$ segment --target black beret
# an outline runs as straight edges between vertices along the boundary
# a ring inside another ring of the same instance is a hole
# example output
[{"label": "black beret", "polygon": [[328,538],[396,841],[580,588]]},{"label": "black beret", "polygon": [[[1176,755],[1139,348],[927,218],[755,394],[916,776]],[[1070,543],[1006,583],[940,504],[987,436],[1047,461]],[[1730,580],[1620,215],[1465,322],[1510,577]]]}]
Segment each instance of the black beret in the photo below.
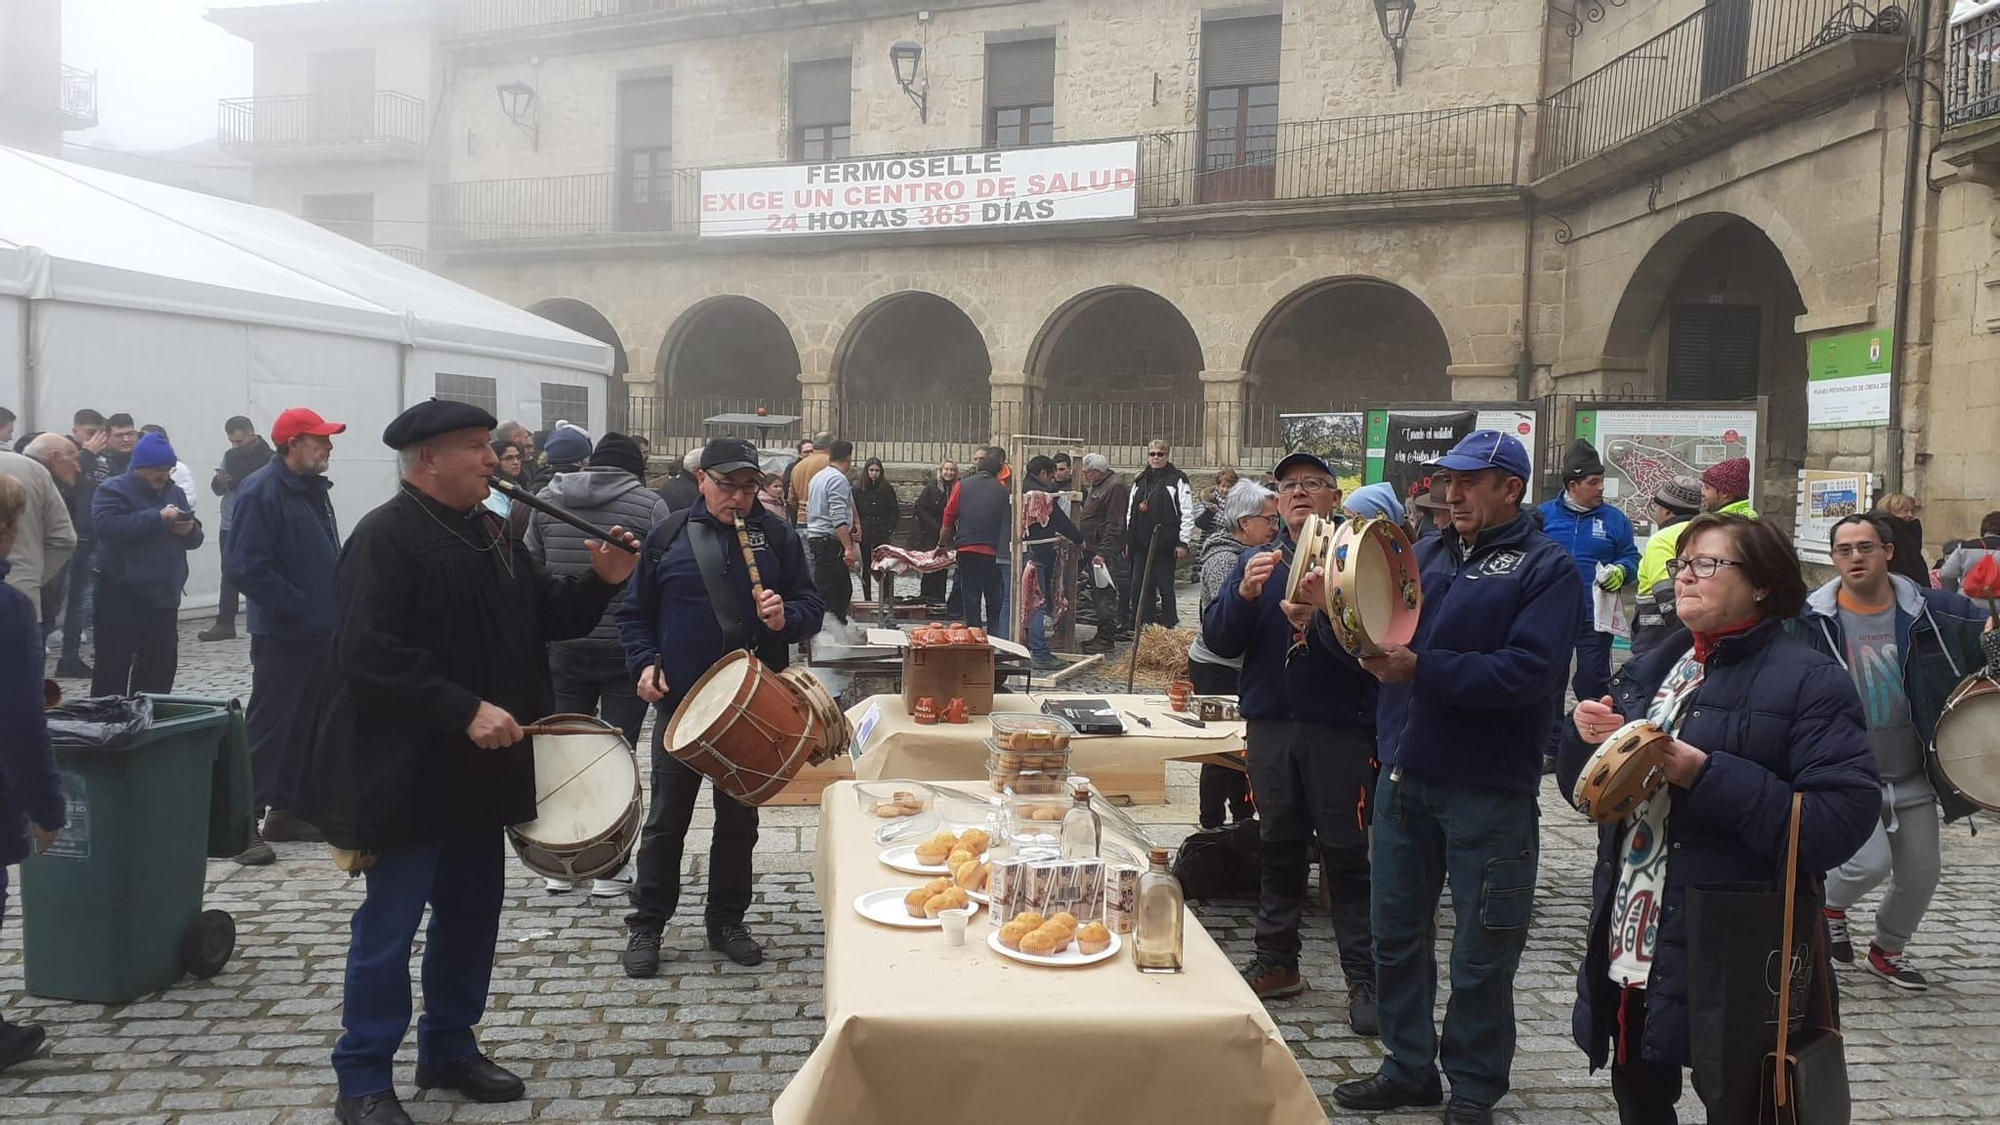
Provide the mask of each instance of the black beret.
[{"label": "black beret", "polygon": [[434,398],[409,408],[392,420],[383,432],[383,442],[390,448],[400,450],[446,433],[472,428],[493,429],[497,423],[493,416],[479,407],[465,403]]}]

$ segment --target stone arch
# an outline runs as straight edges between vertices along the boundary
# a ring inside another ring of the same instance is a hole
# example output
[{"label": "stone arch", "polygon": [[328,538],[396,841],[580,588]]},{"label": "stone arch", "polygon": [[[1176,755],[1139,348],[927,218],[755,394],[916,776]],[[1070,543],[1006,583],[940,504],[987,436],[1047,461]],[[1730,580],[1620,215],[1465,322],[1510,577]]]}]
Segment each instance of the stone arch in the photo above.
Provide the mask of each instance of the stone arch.
[{"label": "stone arch", "polygon": [[903,289],[873,299],[848,321],[832,354],[831,373],[841,401],[839,431],[863,445],[921,435],[924,440],[957,443],[985,442],[989,435],[992,363],[983,334],[972,315],[952,300],[924,290]]},{"label": "stone arch", "polygon": [[698,441],[706,434],[701,420],[718,413],[768,411],[773,414],[800,414],[802,403],[799,354],[793,333],[768,305],[749,297],[731,294],[708,297],[691,305],[672,322],[659,349],[656,376],[662,399],[662,416],[653,426],[658,435],[671,442]]},{"label": "stone arch", "polygon": [[1243,368],[1251,377],[1251,399],[1281,413],[1357,409],[1368,402],[1449,401],[1451,348],[1443,323],[1427,303],[1405,286],[1360,274],[1321,278],[1295,288],[1278,300],[1258,325],[1244,352]]},{"label": "stone arch", "polygon": [[1672,285],[1696,250],[1713,236],[1737,223],[1753,232],[1784,261],[1797,289],[1799,279],[1809,276],[1811,266],[1803,244],[1789,224],[1780,220],[1761,223],[1731,211],[1717,210],[1688,216],[1675,223],[1648,246],[1624,284],[1598,353],[1614,361],[1634,361],[1634,366],[1643,365],[1647,342]]},{"label": "stone arch", "polygon": [[1037,398],[1030,425],[1038,432],[1081,438],[1094,446],[1137,450],[1152,438],[1165,437],[1174,447],[1201,446],[1204,403],[1201,375],[1205,365],[1202,345],[1190,319],[1172,302],[1149,289],[1128,285],[1111,285],[1088,290],[1065,301],[1045,320],[1028,351],[1027,370]]},{"label": "stone arch", "polygon": [[630,368],[627,353],[618,333],[605,315],[589,303],[571,297],[556,297],[539,301],[527,307],[527,311],[608,345],[613,349],[614,361],[612,380],[614,387],[623,380]]}]

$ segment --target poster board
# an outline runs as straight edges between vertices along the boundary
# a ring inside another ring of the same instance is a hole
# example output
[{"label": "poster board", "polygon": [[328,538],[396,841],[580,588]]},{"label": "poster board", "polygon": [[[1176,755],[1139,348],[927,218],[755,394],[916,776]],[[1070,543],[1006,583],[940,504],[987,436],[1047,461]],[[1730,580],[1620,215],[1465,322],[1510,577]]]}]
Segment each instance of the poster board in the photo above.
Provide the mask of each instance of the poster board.
[{"label": "poster board", "polygon": [[1435,403],[1393,404],[1366,409],[1363,479],[1366,484],[1387,480],[1397,485],[1399,495],[1407,495],[1409,478],[1428,454],[1423,447],[1437,438],[1405,439],[1404,435],[1392,433],[1391,414],[1413,420],[1427,418],[1447,419],[1470,412],[1473,417],[1467,430],[1492,429],[1515,436],[1524,444],[1530,463],[1529,495],[1532,500],[1539,471],[1539,439],[1542,423],[1537,402],[1442,404]]},{"label": "poster board", "polygon": [[1875,502],[1876,475],[1863,471],[1808,470],[1800,470],[1794,539],[1795,550],[1802,560],[1830,565],[1829,537],[1835,523],[1847,516],[1869,511]]},{"label": "poster board", "polygon": [[1869,330],[1814,339],[1809,343],[1807,392],[1808,428],[1816,430],[1887,426],[1891,418],[1891,368],[1894,356],[1894,334],[1887,330]]},{"label": "poster board", "polygon": [[1631,521],[1636,541],[1642,544],[1651,533],[1650,496],[1662,483],[1676,475],[1699,477],[1706,468],[1733,457],[1747,457],[1751,466],[1750,497],[1759,495],[1761,404],[1710,407],[1697,405],[1618,408],[1579,407],[1574,414],[1574,436],[1591,442],[1606,465],[1605,500],[1617,504]]},{"label": "poster board", "polygon": [[1284,413],[1279,416],[1283,446],[1287,454],[1303,451],[1312,453],[1326,460],[1335,473],[1337,483],[1344,492],[1350,493],[1363,482],[1364,450],[1363,441],[1364,415],[1359,412]]}]

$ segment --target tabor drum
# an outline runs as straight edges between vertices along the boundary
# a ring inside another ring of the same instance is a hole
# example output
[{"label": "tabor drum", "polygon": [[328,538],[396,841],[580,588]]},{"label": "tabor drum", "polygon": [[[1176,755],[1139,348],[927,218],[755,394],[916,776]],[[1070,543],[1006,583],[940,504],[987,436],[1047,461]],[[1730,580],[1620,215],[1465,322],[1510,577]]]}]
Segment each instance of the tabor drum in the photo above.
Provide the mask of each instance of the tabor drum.
[{"label": "tabor drum", "polygon": [[1375,518],[1353,520],[1337,529],[1327,549],[1330,563],[1325,606],[1335,638],[1355,657],[1379,655],[1383,644],[1407,645],[1414,635],[1421,609],[1422,587],[1414,552],[1402,528],[1395,521]]},{"label": "tabor drum", "polygon": [[581,733],[536,734],[532,736],[536,783],[536,819],[507,828],[508,840],[525,866],[547,878],[573,881],[608,875],[624,865],[637,842],[642,822],[643,797],[636,759],[618,729],[590,716],[565,714],[541,719],[536,726],[556,726]]},{"label": "tabor drum", "polygon": [[1315,514],[1308,516],[1302,525],[1290,560],[1285,590],[1285,601],[1297,601],[1297,591],[1312,566],[1318,565],[1327,576],[1328,583],[1332,581],[1327,552],[1336,529],[1334,524]]},{"label": "tabor drum", "polygon": [[1620,821],[1665,784],[1665,749],[1672,737],[1647,719],[1626,723],[1596,748],[1574,786],[1573,805],[1600,823],[1612,824]]},{"label": "tabor drum", "polygon": [[1938,722],[1934,744],[1939,770],[1948,784],[1964,798],[1986,811],[2000,813],[2000,682],[1991,668],[1967,677],[1954,689]]},{"label": "tabor drum", "polygon": [[[673,756],[710,779],[719,790],[752,808],[775,797],[806,764],[816,764],[833,756],[831,747],[842,740],[846,720],[832,726],[828,717],[832,703],[815,681],[809,689],[797,677],[771,672],[751,652],[738,650],[722,658],[697,681],[670,719],[664,735],[665,747]],[[827,702],[815,703],[814,693]]]},{"label": "tabor drum", "polygon": [[793,667],[779,672],[778,676],[789,684],[803,696],[807,704],[820,719],[824,737],[822,753],[815,761],[830,759],[848,752],[852,739],[852,725],[822,681],[808,669]]}]

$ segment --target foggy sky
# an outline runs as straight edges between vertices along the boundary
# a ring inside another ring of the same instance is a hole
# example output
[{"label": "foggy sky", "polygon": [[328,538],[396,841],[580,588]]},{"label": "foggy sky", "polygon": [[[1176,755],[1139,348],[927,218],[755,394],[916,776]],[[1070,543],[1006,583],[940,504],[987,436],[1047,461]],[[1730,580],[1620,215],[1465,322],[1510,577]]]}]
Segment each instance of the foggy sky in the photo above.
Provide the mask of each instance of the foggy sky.
[{"label": "foggy sky", "polygon": [[248,6],[257,0],[63,0],[63,62],[97,73],[99,127],[85,132],[66,134],[67,141],[95,147],[134,149],[170,148],[212,138],[216,132],[218,99],[252,94],[252,45],[202,18],[210,7]]}]

